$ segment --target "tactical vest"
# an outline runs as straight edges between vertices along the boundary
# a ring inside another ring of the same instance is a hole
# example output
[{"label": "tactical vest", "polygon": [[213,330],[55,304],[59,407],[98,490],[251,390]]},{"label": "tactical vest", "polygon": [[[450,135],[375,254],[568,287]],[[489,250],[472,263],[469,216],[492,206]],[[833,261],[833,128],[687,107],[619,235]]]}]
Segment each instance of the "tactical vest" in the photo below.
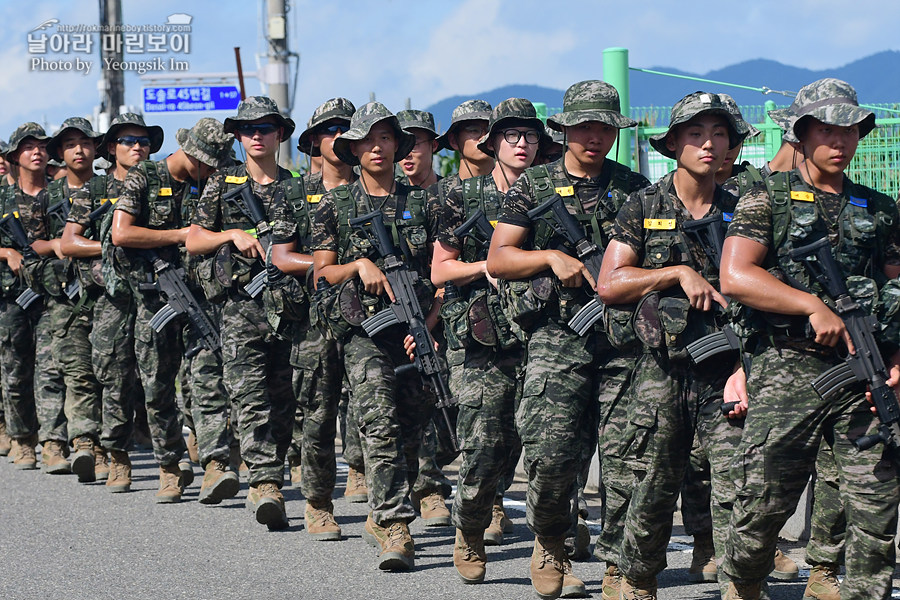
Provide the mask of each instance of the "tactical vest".
[{"label": "tactical vest", "polygon": [[[8,266],[6,262],[0,262],[0,292],[3,298],[11,299],[16,297],[25,289],[22,279],[14,274]],[[15,203],[15,185],[0,186],[0,217],[18,209]],[[16,247],[9,238],[4,234],[0,234],[0,246],[10,248]]]},{"label": "tactical vest", "polygon": [[[485,179],[493,176],[489,174],[481,176],[469,178],[462,182],[463,199],[466,209],[465,220],[471,217],[478,209],[482,211],[488,221],[495,226],[498,220],[503,195],[498,192],[491,194],[490,201],[485,197]],[[464,262],[471,263],[486,260],[488,251],[469,236],[462,245],[461,258]]]},{"label": "tactical vest", "polygon": [[[70,191],[67,184],[66,178],[63,177],[50,182],[47,188],[48,196],[48,208],[53,207],[65,201],[71,202],[70,195]],[[48,215],[48,231],[50,239],[60,237],[65,226],[65,220],[58,221],[52,215]]]},{"label": "tactical vest", "polygon": [[740,197],[747,193],[751,188],[760,183],[765,179],[759,169],[748,163],[743,164],[744,169],[731,177],[737,187],[737,196]]},{"label": "tactical vest", "polygon": [[314,212],[322,198],[323,194],[310,194],[306,187],[305,177],[295,177],[286,181],[284,186],[285,192],[285,198],[292,209],[293,215],[297,228],[297,252],[309,253],[312,243],[311,237]]}]

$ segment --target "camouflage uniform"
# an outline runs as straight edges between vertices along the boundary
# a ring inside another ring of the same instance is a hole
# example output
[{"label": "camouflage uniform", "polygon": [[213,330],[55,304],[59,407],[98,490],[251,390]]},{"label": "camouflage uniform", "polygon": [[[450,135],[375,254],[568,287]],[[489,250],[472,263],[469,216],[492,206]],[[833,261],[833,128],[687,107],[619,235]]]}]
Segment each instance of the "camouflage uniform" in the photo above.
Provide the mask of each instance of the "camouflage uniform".
[{"label": "camouflage uniform", "polygon": [[[150,320],[166,302],[158,292],[141,290],[139,284],[153,281],[153,269],[149,260],[138,249],[116,248],[113,259],[121,264],[115,266],[123,277],[128,276],[136,307],[134,348],[143,387],[155,458],[160,465],[167,466],[179,462],[186,451],[182,430],[182,418],[176,402],[175,384],[183,354],[181,331],[184,325],[182,318],[175,318],[157,332],[150,325]],[[114,210],[123,211],[135,218],[135,225],[158,230],[180,228],[184,221],[184,210],[189,206],[191,193],[196,194],[196,188],[189,183],[177,181],[170,175],[166,160],[156,162],[144,161],[129,170]],[[178,247],[169,246],[155,249],[161,257],[174,265],[181,265]]]},{"label": "camouflage uniform", "polygon": [[[748,389],[752,406],[732,472],[738,487],[722,568],[741,585],[761,581],[772,568],[772,555],[778,532],[795,508],[823,440],[831,446],[840,474],[839,489],[845,505],[847,527],[846,572],[840,592],[843,599],[889,598],[895,559],[894,537],[900,500],[896,463],[888,450],[881,444],[860,452],[850,441],[877,431],[878,423],[863,395],[865,384],[847,385],[832,402],[823,401],[808,383],[841,361],[833,349],[820,346],[801,333],[805,331],[805,319],[798,319],[796,327],[765,331],[753,357]],[[788,259],[787,251],[826,236],[844,276],[866,276],[869,290],[853,285],[870,295],[873,283],[885,291],[882,269],[885,265],[900,265],[900,237],[896,228],[885,225],[898,222],[897,208],[892,199],[845,178],[841,195],[810,189],[797,169],[787,174],[777,174],[741,198],[728,234],[754,240],[769,250],[762,268],[779,267],[824,299],[817,283],[812,282],[803,266]],[[858,124],[861,138],[874,128],[874,114],[858,107],[854,88],[841,81],[826,78],[800,90],[793,133],[807,116],[841,127]],[[889,335],[884,341],[896,349],[898,341]]]},{"label": "camouflage uniform", "polygon": [[[274,337],[268,324],[261,296],[252,299],[242,288],[250,278],[265,267],[260,261],[242,261],[236,250],[230,259],[237,282],[222,291],[220,324],[223,360],[223,382],[228,395],[219,400],[227,408],[229,399],[239,406],[238,427],[242,457],[250,469],[249,482],[254,485],[267,481],[282,486],[285,454],[289,445],[295,405],[291,385],[290,349],[288,341]],[[267,185],[260,185],[248,176],[244,165],[225,169],[216,173],[207,182],[191,223],[212,231],[221,231],[232,228],[251,229],[256,226],[236,208],[222,200],[222,196],[240,182],[249,182],[253,193],[260,201],[267,215],[273,216],[273,197],[283,181],[291,178],[290,171],[279,169],[277,181]],[[205,256],[206,261],[215,259]]]},{"label": "camouflage uniform", "polygon": [[[524,362],[524,347],[512,334],[508,327],[503,331],[485,314],[478,315],[482,320],[481,327],[488,326],[497,338],[493,347],[471,338],[468,332],[471,322],[467,308],[470,300],[481,298],[484,308],[491,302],[499,309],[499,295],[484,278],[465,287],[457,309],[448,301],[441,310],[449,347],[447,355],[451,373],[450,382],[452,392],[459,400],[457,431],[462,456],[457,491],[453,504],[453,525],[466,532],[482,531],[490,524],[492,503],[509,485],[521,452],[521,442],[515,427],[515,410],[521,397]],[[438,196],[430,195],[431,210],[440,214],[436,241],[460,252],[461,259],[469,263],[486,259],[486,250],[458,238],[453,232],[477,209],[481,208],[489,221],[496,221],[502,199],[491,174],[465,180],[449,190],[442,206]],[[445,320],[458,312],[463,340],[452,329],[457,322]],[[486,340],[491,335],[481,332],[479,339]],[[467,200],[471,199],[476,206],[471,206]],[[501,346],[500,335],[505,336]]]},{"label": "camouflage uniform", "polygon": [[[96,298],[90,314],[91,325],[89,340],[91,347],[90,357],[94,374],[102,388],[101,412],[102,416],[101,444],[106,450],[127,451],[131,448],[134,422],[134,402],[143,402],[143,390],[139,382],[134,354],[134,300],[121,281],[115,294],[109,292],[100,270],[100,258],[75,260],[83,291]],[[91,213],[110,201],[117,202],[122,183],[110,175],[96,176],[85,186],[73,192],[72,203],[67,221],[84,227],[84,238],[100,240],[100,221],[91,221]]]},{"label": "camouflage uniform", "polygon": [[[422,428],[433,413],[433,400],[430,393],[424,391],[419,375],[396,377],[394,369],[409,362],[402,344],[406,332],[403,327],[392,327],[370,339],[360,326],[350,327],[344,342],[344,357],[350,389],[351,414],[355,414],[361,438],[372,519],[381,527],[390,521],[413,521],[415,513],[409,501],[409,490],[416,477],[418,468],[418,447],[422,439]],[[385,197],[368,197],[360,181],[331,190],[319,201],[313,226],[313,251],[335,251],[339,265],[370,255],[377,266],[383,259],[374,257],[370,245],[362,240],[360,234],[347,228],[345,219],[380,208],[387,227],[394,228],[406,240],[413,263],[409,266],[418,272],[423,285],[427,280],[430,241],[424,215],[424,191],[411,189],[398,181],[393,194]],[[409,153],[416,138],[401,131],[395,117],[380,103],[369,103],[356,110],[350,131],[335,140],[334,151],[347,164],[356,165],[359,161],[349,150],[349,141],[363,138],[374,123],[386,120],[393,126],[398,144],[396,161]],[[387,306],[383,298],[376,299],[360,292],[363,303],[374,309]],[[425,285],[421,297],[433,295],[433,289]]]}]

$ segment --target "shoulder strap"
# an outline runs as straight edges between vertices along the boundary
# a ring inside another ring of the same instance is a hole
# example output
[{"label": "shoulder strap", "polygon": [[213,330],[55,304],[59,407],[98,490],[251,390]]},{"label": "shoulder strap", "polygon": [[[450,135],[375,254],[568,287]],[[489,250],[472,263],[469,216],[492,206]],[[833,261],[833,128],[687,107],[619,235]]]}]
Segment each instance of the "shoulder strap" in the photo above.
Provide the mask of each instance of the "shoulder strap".
[{"label": "shoulder strap", "polygon": [[783,242],[787,235],[791,219],[790,172],[779,172],[764,180],[772,207],[773,239],[773,253]]},{"label": "shoulder strap", "polygon": [[352,200],[348,184],[344,184],[331,190],[334,199],[338,223],[339,260],[346,255],[346,251],[350,243],[350,236],[352,231],[348,221],[356,216],[356,207],[354,201]]}]

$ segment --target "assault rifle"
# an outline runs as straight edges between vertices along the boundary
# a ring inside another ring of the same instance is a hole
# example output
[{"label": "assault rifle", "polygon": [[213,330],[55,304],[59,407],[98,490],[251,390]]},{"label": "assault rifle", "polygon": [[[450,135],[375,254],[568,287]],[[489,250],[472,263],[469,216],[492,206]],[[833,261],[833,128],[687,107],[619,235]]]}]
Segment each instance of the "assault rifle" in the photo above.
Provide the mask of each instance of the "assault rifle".
[{"label": "assault rifle", "polygon": [[384,223],[381,211],[379,210],[349,220],[350,227],[360,231],[370,242],[383,261],[383,270],[396,299],[389,307],[362,322],[365,332],[372,337],[389,326],[404,323],[415,342],[415,365],[437,397],[436,407],[441,410],[451,436],[454,450],[459,450],[457,438],[448,411],[456,402],[449,390],[446,373],[438,359],[433,338],[426,324],[425,316],[417,298],[414,285],[419,278],[418,274],[403,262]]},{"label": "assault rifle", "polygon": [[[725,222],[722,215],[713,215],[702,219],[684,222],[681,229],[698,243],[717,270],[720,268],[722,248],[724,243]],[[688,353],[694,363],[699,364],[711,357],[726,352],[739,351],[741,347],[741,340],[727,323],[721,330],[707,335],[693,342],[686,347]]]},{"label": "assault rifle", "polygon": [[[529,211],[527,215],[532,221],[543,220],[559,235],[563,238],[568,246],[575,251],[577,258],[584,264],[596,283],[598,280],[604,251],[587,237],[584,229],[573,215],[569,213],[560,194],[555,194],[539,206]],[[585,335],[588,331],[603,315],[605,306],[593,289],[593,296],[568,323],[568,326],[580,336]]]},{"label": "assault rifle", "polygon": [[60,230],[65,226],[71,207],[71,200],[67,198],[51,206],[46,210],[46,214],[51,226],[51,232]]},{"label": "assault rifle", "polygon": [[[29,243],[27,235],[19,219],[18,212],[14,212],[6,214],[0,220],[0,230],[7,234],[12,241],[16,249],[22,254],[24,259],[36,261],[40,260],[40,256],[36,253]],[[28,287],[14,300],[24,311],[35,301],[41,297],[41,294]]]},{"label": "assault rifle", "polygon": [[881,442],[895,450],[900,449],[900,406],[895,391],[887,384],[888,372],[873,333],[880,328],[876,316],[868,313],[852,298],[837,263],[832,254],[829,240],[824,237],[817,241],[790,251],[789,256],[794,261],[802,261],[807,270],[835,305],[834,311],[842,318],[855,348],[855,353],[847,355],[845,362],[830,369],[812,381],[813,388],[822,399],[828,401],[834,398],[842,388],[856,382],[867,382],[880,422],[878,433],[858,438],[854,443],[861,451]]},{"label": "assault rifle", "polygon": [[[222,196],[222,200],[234,206],[254,223],[256,236],[263,248],[265,255],[260,258],[265,266],[266,263],[265,254],[269,253],[269,248],[272,242],[272,232],[264,210],[259,200],[253,193],[250,185],[247,181]],[[253,298],[257,297],[268,282],[276,282],[286,275],[273,265],[269,265],[252,279],[243,289]],[[283,193],[280,185],[275,194]]]},{"label": "assault rifle", "polygon": [[453,231],[454,235],[459,239],[466,237],[470,238],[478,244],[481,248],[486,249],[490,246],[490,244],[494,229],[490,222],[487,219],[483,211],[479,208],[463,223]]},{"label": "assault rifle", "polygon": [[155,249],[138,250],[151,262],[156,276],[156,281],[141,283],[139,289],[147,291],[156,291],[162,294],[167,302],[150,320],[150,326],[158,333],[177,315],[185,314],[199,336],[199,345],[189,349],[185,353],[188,358],[197,354],[202,347],[213,352],[221,362],[221,344],[219,335],[210,319],[203,311],[193,294],[184,283],[184,268],[175,268],[170,262],[161,258]]}]

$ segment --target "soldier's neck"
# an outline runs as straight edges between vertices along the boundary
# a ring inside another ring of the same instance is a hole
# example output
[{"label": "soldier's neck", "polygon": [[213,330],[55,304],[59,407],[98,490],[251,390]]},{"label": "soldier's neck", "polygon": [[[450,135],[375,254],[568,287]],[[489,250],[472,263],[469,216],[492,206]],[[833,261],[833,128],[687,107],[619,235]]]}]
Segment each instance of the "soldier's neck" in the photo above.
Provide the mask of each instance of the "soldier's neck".
[{"label": "soldier's neck", "polygon": [[605,162],[605,158],[598,163],[594,164],[593,163],[587,164],[579,161],[573,152],[567,151],[564,156],[564,165],[567,172],[571,175],[580,178],[593,178],[599,176],[602,172]]},{"label": "soldier's neck", "polygon": [[33,171],[24,169],[19,167],[19,179],[18,181],[20,189],[27,195],[34,196],[47,187],[47,181],[43,170]]},{"label": "soldier's neck", "polygon": [[679,168],[674,172],[673,183],[677,196],[692,215],[698,219],[704,217],[714,199],[716,186],[715,172],[704,174],[695,174],[684,168]]},{"label": "soldier's neck", "polygon": [[828,193],[839,194],[843,193],[844,181],[844,175],[843,171],[835,173],[821,171],[808,160],[804,160],[799,166],[799,171],[806,182],[815,188]]},{"label": "soldier's neck", "polygon": [[93,171],[89,167],[80,171],[76,171],[69,167],[67,171],[66,179],[68,187],[71,189],[76,189],[81,187],[91,179],[93,175]]},{"label": "soldier's neck", "polygon": [[117,162],[114,170],[112,174],[115,179],[121,182],[125,180],[128,171],[130,167]]},{"label": "soldier's neck", "polygon": [[424,176],[415,176],[411,175],[408,177],[410,184],[425,189],[437,182],[437,176],[432,169],[425,170]]},{"label": "soldier's neck", "polygon": [[336,187],[349,183],[352,172],[352,167],[342,162],[338,164],[333,164],[324,159],[321,167],[322,183],[327,192]]},{"label": "soldier's neck", "polygon": [[462,157],[459,169],[459,176],[462,181],[470,178],[490,174],[494,168],[495,161],[489,157],[487,160],[476,161]]},{"label": "soldier's neck", "polygon": [[374,174],[362,169],[361,176],[362,182],[367,193],[371,196],[381,197],[390,195],[393,190],[395,182],[392,168],[382,173]]},{"label": "soldier's neck", "polygon": [[495,167],[492,172],[492,177],[499,193],[505,194],[509,189],[513,183],[517,180],[524,170],[514,169],[497,161]]},{"label": "soldier's neck", "polygon": [[250,156],[247,157],[246,166],[247,171],[251,178],[258,183],[265,185],[277,180],[278,174],[278,165],[275,157],[273,154],[271,157],[267,156],[260,160],[255,159]]}]

